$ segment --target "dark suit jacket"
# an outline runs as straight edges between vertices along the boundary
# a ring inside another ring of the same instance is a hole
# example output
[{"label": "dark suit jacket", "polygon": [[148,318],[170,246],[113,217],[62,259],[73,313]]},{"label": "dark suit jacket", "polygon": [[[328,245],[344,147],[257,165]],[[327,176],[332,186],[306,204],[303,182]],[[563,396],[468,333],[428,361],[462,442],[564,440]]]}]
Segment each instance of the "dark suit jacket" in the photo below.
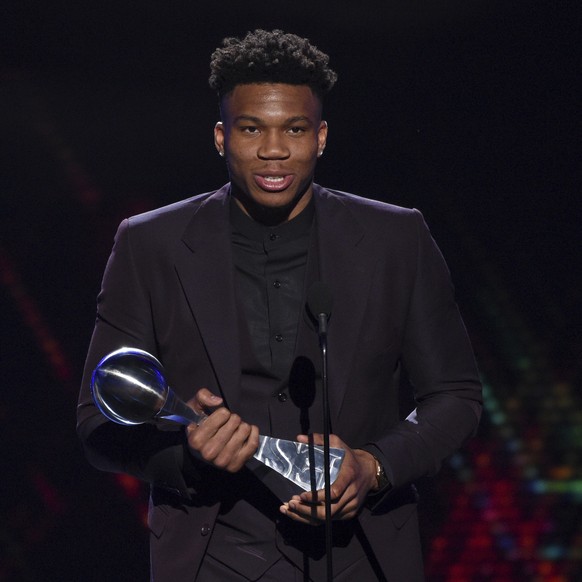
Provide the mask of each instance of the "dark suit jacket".
[{"label": "dark suit jacket", "polygon": [[[383,462],[394,489],[372,501],[359,518],[364,535],[387,579],[408,582],[423,579],[414,504],[409,493],[412,481],[437,471],[444,459],[475,431],[481,408],[480,384],[470,344],[455,302],[448,269],[419,212],[313,186],[321,277],[331,288],[335,306],[329,328],[329,375],[331,418],[334,432],[352,447],[368,448]],[[97,321],[86,364],[78,411],[78,430],[90,462],[103,470],[127,472],[152,484],[150,527],[152,534],[152,568],[157,580],[193,579],[204,553],[220,502],[204,486],[205,467],[185,449],[183,431],[163,423],[128,427],[113,425],[101,416],[90,398],[90,374],[102,356],[124,345],[151,351],[164,364],[170,386],[186,401],[203,385],[223,396],[229,409],[238,410],[240,369],[229,218],[228,185],[215,192],[204,194],[124,221],[120,226],[99,294]],[[398,388],[393,378],[401,367],[407,371],[418,407],[408,420],[399,419]]]}]

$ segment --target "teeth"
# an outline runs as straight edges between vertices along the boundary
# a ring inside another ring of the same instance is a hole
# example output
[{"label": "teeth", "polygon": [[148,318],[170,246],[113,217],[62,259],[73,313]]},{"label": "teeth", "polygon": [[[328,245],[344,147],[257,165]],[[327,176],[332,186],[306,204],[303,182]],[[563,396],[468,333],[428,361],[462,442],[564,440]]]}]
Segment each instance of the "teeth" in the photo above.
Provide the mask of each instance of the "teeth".
[{"label": "teeth", "polygon": [[264,178],[265,181],[274,182],[282,182],[284,179],[284,177],[266,176]]}]

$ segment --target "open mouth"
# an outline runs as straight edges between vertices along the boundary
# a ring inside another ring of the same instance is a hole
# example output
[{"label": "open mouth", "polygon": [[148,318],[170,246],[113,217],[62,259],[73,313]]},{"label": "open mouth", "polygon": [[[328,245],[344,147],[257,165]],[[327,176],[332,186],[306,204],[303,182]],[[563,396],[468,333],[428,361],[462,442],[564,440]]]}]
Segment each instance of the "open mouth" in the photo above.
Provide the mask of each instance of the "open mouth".
[{"label": "open mouth", "polygon": [[257,184],[261,189],[272,192],[276,192],[284,190],[289,187],[292,183],[294,179],[293,175],[270,176],[256,175],[254,177]]}]

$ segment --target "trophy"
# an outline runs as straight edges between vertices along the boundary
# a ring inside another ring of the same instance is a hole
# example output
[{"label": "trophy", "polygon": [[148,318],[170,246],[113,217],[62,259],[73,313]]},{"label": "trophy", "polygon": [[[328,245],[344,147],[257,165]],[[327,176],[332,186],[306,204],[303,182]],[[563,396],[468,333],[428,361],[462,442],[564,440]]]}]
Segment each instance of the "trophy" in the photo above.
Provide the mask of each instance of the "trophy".
[{"label": "trophy", "polygon": [[[111,421],[124,425],[135,425],[158,419],[164,419],[185,425],[193,423],[199,425],[208,417],[204,413],[198,414],[184,403],[167,384],[162,364],[152,355],[140,349],[125,347],[110,353],[102,359],[94,370],[91,381],[92,396],[100,412]],[[323,447],[259,435],[259,446],[253,457],[306,491],[323,489],[325,481]],[[330,483],[334,482],[340,469],[345,453],[342,448],[329,448]]]}]

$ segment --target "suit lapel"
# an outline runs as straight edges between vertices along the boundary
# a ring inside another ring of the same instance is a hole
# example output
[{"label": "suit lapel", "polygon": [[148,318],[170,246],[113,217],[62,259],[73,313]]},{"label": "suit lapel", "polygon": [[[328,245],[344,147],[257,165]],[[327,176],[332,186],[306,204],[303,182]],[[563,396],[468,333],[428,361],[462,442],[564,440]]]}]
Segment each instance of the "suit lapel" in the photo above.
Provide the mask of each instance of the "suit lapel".
[{"label": "suit lapel", "polygon": [[[205,200],[198,209],[184,233],[176,261],[176,269],[221,389],[229,407],[237,410],[239,396],[240,370],[239,335],[230,231],[228,186],[225,186]],[[363,323],[366,302],[376,261],[363,227],[337,195],[314,185],[319,255],[320,278],[330,286],[334,303],[329,328],[329,365],[330,399],[332,418],[337,418],[340,412],[354,353]]]},{"label": "suit lapel", "polygon": [[319,246],[320,276],[322,281],[329,285],[333,299],[333,309],[329,324],[328,341],[328,371],[331,419],[337,419],[340,412],[358,339],[361,334],[367,297],[369,292],[376,261],[376,254],[372,252],[370,240],[366,240],[366,235],[362,225],[345,205],[339,196],[318,186],[314,186]]},{"label": "suit lapel", "polygon": [[235,298],[235,287],[230,230],[228,184],[205,200],[198,209],[183,235],[176,263],[176,268],[193,315],[197,324],[209,358],[228,408],[236,409],[238,404],[240,377],[239,335]]}]

